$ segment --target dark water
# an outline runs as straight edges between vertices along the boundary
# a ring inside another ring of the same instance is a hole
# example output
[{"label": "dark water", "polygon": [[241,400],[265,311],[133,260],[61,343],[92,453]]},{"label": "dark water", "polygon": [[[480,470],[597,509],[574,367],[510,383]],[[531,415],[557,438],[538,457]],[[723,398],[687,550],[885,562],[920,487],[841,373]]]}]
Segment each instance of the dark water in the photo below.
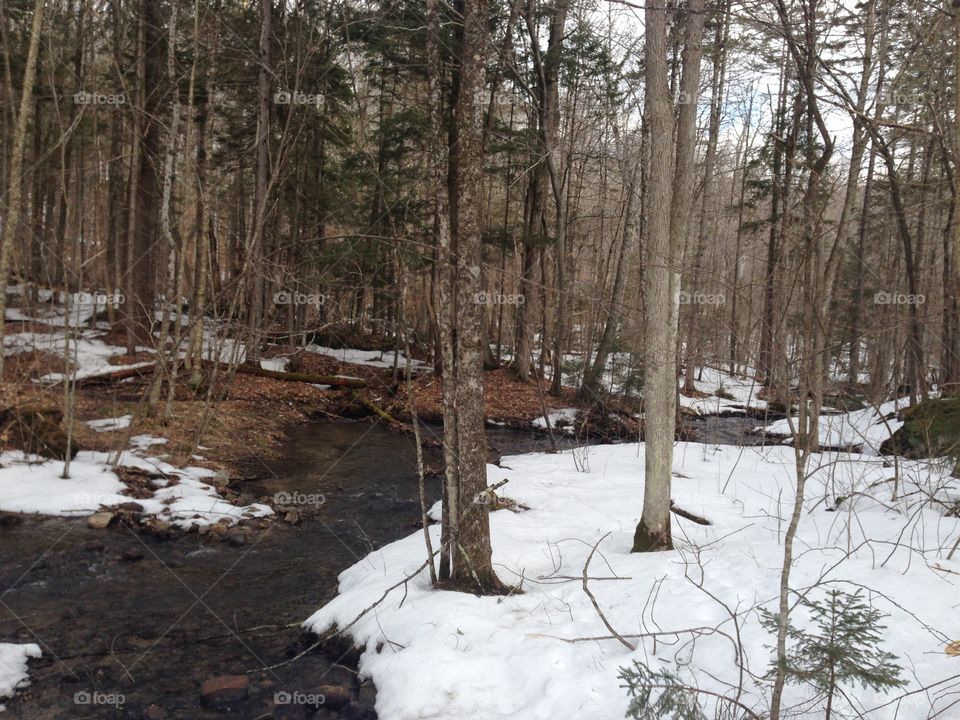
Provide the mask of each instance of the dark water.
[{"label": "dark water", "polygon": [[[27,519],[17,525],[0,525],[0,641],[36,642],[45,656],[30,663],[32,685],[7,702],[7,718],[142,718],[148,706],[162,707],[166,718],[268,718],[276,691],[307,692],[321,685],[357,686],[352,672],[318,650],[284,667],[253,674],[249,696],[229,713],[201,706],[200,685],[207,678],[250,671],[284,662],[305,646],[297,625],[335,594],[337,574],[372,550],[413,531],[419,518],[414,439],[376,424],[323,422],[305,425],[291,431],[285,460],[253,468],[260,478],[239,489],[258,498],[285,492],[302,514],[301,524],[267,523],[254,527],[241,545],[194,534],[160,538],[117,527],[99,531],[87,528],[85,519]],[[543,433],[488,429],[492,460],[501,455],[550,450],[550,441]],[[701,428],[707,439],[738,438],[746,425],[726,417]],[[427,465],[439,469],[439,451],[427,450]],[[439,479],[428,480],[430,499],[438,497]],[[574,441],[558,437],[561,449]]]}]

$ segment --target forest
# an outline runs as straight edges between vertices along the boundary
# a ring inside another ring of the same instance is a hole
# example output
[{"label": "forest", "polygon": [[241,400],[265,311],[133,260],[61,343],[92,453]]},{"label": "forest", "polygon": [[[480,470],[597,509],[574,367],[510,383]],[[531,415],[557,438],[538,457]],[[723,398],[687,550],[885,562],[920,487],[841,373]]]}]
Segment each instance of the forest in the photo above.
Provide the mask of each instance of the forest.
[{"label": "forest", "polygon": [[0,0],[0,712],[15,718],[338,718],[731,720],[960,718],[960,0]]}]

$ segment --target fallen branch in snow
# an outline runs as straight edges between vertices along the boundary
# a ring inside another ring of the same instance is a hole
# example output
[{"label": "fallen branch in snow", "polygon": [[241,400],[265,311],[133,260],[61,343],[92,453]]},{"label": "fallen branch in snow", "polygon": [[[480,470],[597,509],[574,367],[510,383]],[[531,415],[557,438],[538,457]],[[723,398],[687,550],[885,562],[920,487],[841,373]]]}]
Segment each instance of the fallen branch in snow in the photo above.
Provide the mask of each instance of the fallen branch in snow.
[{"label": "fallen branch in snow", "polygon": [[582,586],[585,593],[590,600],[596,612],[613,637],[615,637],[619,642],[632,651],[636,651],[636,646],[627,641],[624,637],[615,630],[601,610],[595,597],[589,589],[588,584],[588,571],[589,565],[600,543],[610,535],[608,531],[594,544],[587,558],[582,571]]},{"label": "fallen branch in snow", "polygon": [[79,387],[104,384],[108,384],[135,377],[140,377],[154,372],[156,363],[151,362],[122,368],[101,373],[78,378],[74,381],[74,385]]},{"label": "fallen branch in snow", "polygon": [[712,524],[709,520],[676,506],[674,500],[671,499],[670,504],[670,509],[674,514],[692,521],[698,524],[708,526]]},{"label": "fallen branch in snow", "polygon": [[270,378],[283,381],[298,382],[310,384],[322,384],[342,387],[357,388],[363,388],[368,385],[363,379],[337,376],[331,376],[297,372],[287,372],[270,370],[246,364],[241,364],[236,367],[236,373],[246,374]]}]

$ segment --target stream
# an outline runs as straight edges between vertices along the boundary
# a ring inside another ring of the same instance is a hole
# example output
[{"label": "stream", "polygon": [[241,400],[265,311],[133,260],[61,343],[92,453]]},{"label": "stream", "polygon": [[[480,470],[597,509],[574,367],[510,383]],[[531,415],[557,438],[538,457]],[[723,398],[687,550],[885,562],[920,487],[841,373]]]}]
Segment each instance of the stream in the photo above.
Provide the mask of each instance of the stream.
[{"label": "stream", "polygon": [[[416,531],[419,514],[414,438],[374,424],[324,421],[291,428],[282,461],[263,463],[241,490],[256,496],[285,493],[302,512],[301,523],[267,522],[231,536],[229,542],[194,533],[160,536],[139,533],[123,526],[98,531],[87,527],[86,518],[0,518],[0,641],[40,644],[44,657],[30,661],[31,685],[6,702],[5,718],[41,719],[74,718],[198,719],[211,718],[372,718],[373,687],[360,686],[353,670],[317,649],[272,671],[261,669],[285,662],[308,647],[298,625],[335,594],[338,574],[374,549]],[[501,455],[550,450],[550,441],[544,433],[487,428],[492,463]],[[226,709],[202,703],[201,685],[207,679],[255,670],[245,697]],[[746,432],[760,421],[714,417],[687,421],[705,442],[755,444]],[[310,717],[303,705],[274,705],[275,693],[321,694],[320,686],[344,688],[352,702],[338,711],[324,709]],[[440,451],[424,451],[429,467],[440,467]],[[430,499],[439,498],[439,479],[427,479]],[[558,447],[572,447],[572,439],[557,437]]]}]

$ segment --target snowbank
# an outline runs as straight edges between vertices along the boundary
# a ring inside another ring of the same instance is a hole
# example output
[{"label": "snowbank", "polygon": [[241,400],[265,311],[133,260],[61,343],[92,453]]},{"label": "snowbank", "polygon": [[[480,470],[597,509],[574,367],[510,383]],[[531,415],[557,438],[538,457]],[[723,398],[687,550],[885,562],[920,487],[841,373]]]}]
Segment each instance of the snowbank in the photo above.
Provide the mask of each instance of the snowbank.
[{"label": "snowbank", "polygon": [[[41,657],[41,648],[35,644],[20,644],[0,643],[0,699],[12,697],[18,688],[28,685],[28,659]],[[0,711],[5,710],[4,706],[0,703]]]},{"label": "snowbank", "polygon": [[578,408],[564,408],[558,410],[550,411],[547,415],[536,418],[532,421],[532,425],[536,427],[545,429],[548,427],[547,420],[549,420],[549,427],[554,430],[560,430],[568,434],[574,434]]},{"label": "snowbank", "polygon": [[[108,361],[112,357],[125,354],[126,348],[106,344],[98,338],[105,334],[100,331],[85,331],[70,340],[69,347],[70,359],[77,366],[76,380],[107,372],[146,366],[151,362],[141,362],[124,365],[113,365]],[[24,352],[37,351],[52,353],[64,358],[65,348],[65,341],[62,334],[25,332],[8,334],[3,339],[3,344],[5,357]],[[37,379],[41,382],[56,382],[63,379],[63,373],[50,373]]]},{"label": "snowbank", "polygon": [[[491,516],[495,568],[504,581],[523,590],[508,597],[483,597],[431,589],[424,570],[349,629],[364,650],[359,668],[378,685],[377,710],[383,720],[441,719],[446,720],[623,718],[628,702],[616,672],[636,658],[656,669],[669,669],[701,689],[732,696],[742,682],[742,701],[762,712],[767,705],[771,636],[759,623],[757,608],[775,609],[785,527],[794,492],[792,448],[740,448],[681,443],[676,446],[673,496],[679,506],[712,521],[708,527],[674,516],[675,552],[631,554],[632,535],[642,503],[644,449],[642,445],[599,446],[555,455],[537,454],[505,458],[506,469],[488,466],[488,481],[510,480],[501,492],[531,508],[525,512],[498,511]],[[864,585],[876,607],[889,615],[884,647],[898,657],[910,686],[889,695],[859,688],[845,688],[848,695],[870,718],[919,720],[953,702],[946,691],[908,695],[898,706],[879,707],[894,696],[955,675],[960,668],[944,651],[945,644],[960,637],[960,621],[955,608],[960,575],[960,562],[944,559],[960,530],[960,520],[943,516],[939,507],[915,503],[958,489],[940,464],[903,461],[894,501],[892,473],[879,459],[842,454],[815,455],[797,540],[792,588],[826,584],[849,592]],[[318,634],[334,626],[344,627],[423,562],[425,553],[421,531],[372,553],[339,576],[339,595],[304,623]],[[586,557],[600,543],[589,569],[589,587],[612,626],[624,635],[663,634],[630,641],[640,645],[632,652],[610,636],[581,586]],[[804,698],[804,690],[788,685],[785,707]],[[739,633],[745,672],[741,676],[736,658]],[[439,527],[432,526],[434,548],[439,547]],[[804,717],[823,717],[820,707]]]},{"label": "snowbank", "polygon": [[[846,413],[823,415],[819,417],[818,432],[820,446],[834,448],[857,448],[865,454],[874,455],[879,453],[880,445],[902,426],[903,422],[895,418],[896,412],[909,404],[909,398],[904,397],[897,400],[886,402],[876,408],[870,408]],[[771,437],[792,438],[790,424],[785,418],[764,427],[757,427],[754,432],[761,432]],[[793,418],[795,428],[798,419]]]},{"label": "snowbank", "polygon": [[[380,368],[393,368],[395,352],[390,351],[372,351],[352,349],[338,349],[316,345],[308,345],[304,349],[311,352],[332,357],[341,362]],[[409,359],[411,370],[418,370],[428,367],[427,364],[415,359]],[[406,368],[408,360],[403,353],[396,353],[397,366],[402,369]]]},{"label": "snowbank", "polygon": [[70,464],[70,479],[61,478],[64,462],[56,460],[41,460],[18,451],[0,453],[0,511],[66,516],[88,516],[100,508],[135,502],[142,506],[144,516],[155,516],[183,529],[223,522],[234,524],[243,519],[270,515],[273,511],[266,505],[235,506],[224,500],[206,480],[214,474],[211,470],[197,467],[177,468],[155,457],[144,457],[132,451],[125,452],[120,456],[119,466],[137,468],[159,476],[153,481],[154,493],[150,498],[134,498],[126,494],[129,489],[112,469],[108,453],[81,451]]},{"label": "snowbank", "polygon": [[713,414],[744,414],[748,411],[760,412],[767,408],[767,402],[756,397],[763,386],[754,379],[749,377],[733,376],[719,369],[705,367],[697,369],[701,379],[695,381],[695,386],[699,393],[706,393],[710,397],[688,397],[681,394],[678,399],[681,407],[693,413],[702,415]]}]

